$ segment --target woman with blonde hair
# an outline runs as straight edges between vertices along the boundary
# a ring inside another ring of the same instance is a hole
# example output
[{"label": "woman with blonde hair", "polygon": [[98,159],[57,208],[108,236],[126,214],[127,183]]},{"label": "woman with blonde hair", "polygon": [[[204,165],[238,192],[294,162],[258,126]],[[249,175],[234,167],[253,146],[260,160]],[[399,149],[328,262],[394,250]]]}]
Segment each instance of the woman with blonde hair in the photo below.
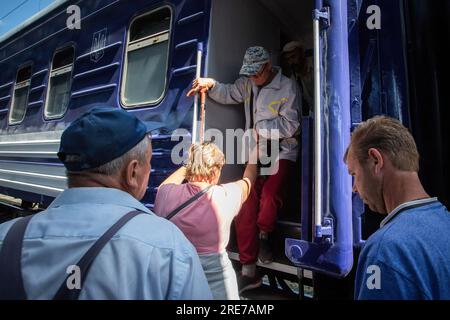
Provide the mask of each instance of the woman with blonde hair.
[{"label": "woman with blonde hair", "polygon": [[[189,239],[196,249],[213,295],[214,299],[239,299],[236,275],[226,252],[230,231],[231,224],[234,218],[239,212],[242,204],[246,200],[255,181],[257,168],[256,164],[248,164],[242,179],[235,182],[224,184],[218,184],[225,159],[223,152],[213,143],[207,142],[200,144],[193,144],[189,150],[189,157],[186,165],[178,169],[159,186],[155,201],[154,211],[160,216],[165,217],[170,216],[171,220],[185,235]],[[183,183],[184,179],[188,183]]]}]

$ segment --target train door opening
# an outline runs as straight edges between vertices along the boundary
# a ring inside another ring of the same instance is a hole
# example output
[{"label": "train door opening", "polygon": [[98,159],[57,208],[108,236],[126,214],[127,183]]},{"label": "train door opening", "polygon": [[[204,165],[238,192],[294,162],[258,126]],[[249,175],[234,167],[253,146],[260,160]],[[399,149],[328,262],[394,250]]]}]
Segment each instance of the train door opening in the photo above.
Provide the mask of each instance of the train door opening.
[{"label": "train door opening", "polygon": [[[273,65],[284,67],[281,60],[281,54],[283,46],[290,41],[300,41],[304,50],[306,63],[310,73],[307,81],[309,94],[313,93],[313,79],[312,75],[313,57],[313,34],[312,21],[313,1],[298,1],[282,0],[274,2],[269,0],[249,1],[230,0],[230,1],[213,1],[211,11],[210,33],[207,51],[205,76],[213,78],[222,83],[232,83],[237,79],[245,51],[249,46],[262,46],[269,50]],[[298,270],[286,257],[284,251],[284,242],[286,238],[295,238],[300,239],[302,230],[301,221],[302,210],[311,213],[312,185],[312,175],[303,173],[312,172],[312,122],[311,111],[299,107],[299,119],[301,130],[299,141],[299,153],[296,165],[296,170],[292,173],[287,195],[287,201],[278,214],[277,225],[271,235],[270,240],[274,255],[274,262],[264,266],[266,270],[271,270],[287,275],[291,275],[294,281],[298,280]],[[221,105],[208,98],[206,113],[206,130],[212,128],[220,130],[224,135],[227,129],[244,129],[245,118],[243,105]],[[242,178],[243,166],[229,159],[222,172],[222,184]],[[229,248],[231,257],[237,260],[237,245],[235,240],[234,229],[232,231]],[[236,147],[228,145],[228,141],[224,141],[224,149]],[[283,67],[283,73],[289,77],[289,70]],[[306,200],[302,205],[302,199]],[[309,170],[305,168],[310,165]]]}]

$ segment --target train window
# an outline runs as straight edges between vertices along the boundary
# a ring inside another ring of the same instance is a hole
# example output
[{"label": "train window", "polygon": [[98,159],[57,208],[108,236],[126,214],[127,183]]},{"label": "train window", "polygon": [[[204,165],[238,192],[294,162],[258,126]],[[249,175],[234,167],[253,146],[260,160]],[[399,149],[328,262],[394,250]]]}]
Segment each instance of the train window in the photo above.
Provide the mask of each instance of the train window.
[{"label": "train window", "polygon": [[166,7],[139,17],[133,20],[130,26],[127,45],[123,80],[121,92],[121,99],[124,106],[129,108],[147,104],[156,104],[163,98],[165,89],[168,58],[169,39],[170,29],[171,13],[170,9]]},{"label": "train window", "polygon": [[9,124],[13,125],[22,122],[25,116],[28,102],[28,96],[31,78],[32,66],[28,65],[23,67],[18,70],[14,87],[14,91],[13,95],[12,104],[9,116]]},{"label": "train window", "polygon": [[44,111],[44,115],[46,119],[52,119],[60,117],[66,112],[70,99],[71,77],[73,68],[74,56],[74,47],[68,47],[56,52],[53,58],[51,70],[49,78],[49,83],[45,108]]}]

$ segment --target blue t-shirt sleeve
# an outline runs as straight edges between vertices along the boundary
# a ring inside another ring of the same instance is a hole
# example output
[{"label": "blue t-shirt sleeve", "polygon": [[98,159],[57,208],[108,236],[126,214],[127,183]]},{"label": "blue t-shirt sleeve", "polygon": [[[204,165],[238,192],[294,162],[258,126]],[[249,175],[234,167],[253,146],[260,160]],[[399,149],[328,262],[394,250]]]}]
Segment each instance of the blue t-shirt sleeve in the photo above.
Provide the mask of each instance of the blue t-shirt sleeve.
[{"label": "blue t-shirt sleeve", "polygon": [[385,263],[382,262],[377,259],[372,259],[369,257],[363,257],[364,261],[359,261],[361,262],[358,267],[355,284],[355,299],[360,300],[411,300],[426,299],[426,297],[422,295],[420,290],[414,282],[400,272]]}]

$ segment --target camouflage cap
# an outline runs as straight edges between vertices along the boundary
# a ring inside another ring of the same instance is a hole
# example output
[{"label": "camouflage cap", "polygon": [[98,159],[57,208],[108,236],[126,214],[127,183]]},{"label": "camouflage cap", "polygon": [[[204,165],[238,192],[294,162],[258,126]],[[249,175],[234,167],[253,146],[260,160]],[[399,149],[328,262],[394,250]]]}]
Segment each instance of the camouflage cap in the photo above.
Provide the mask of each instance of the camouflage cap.
[{"label": "camouflage cap", "polygon": [[264,64],[270,61],[270,56],[268,51],[264,48],[260,46],[256,46],[252,47],[249,47],[246,51],[241,69],[239,74],[246,76],[252,76],[258,73]]}]

